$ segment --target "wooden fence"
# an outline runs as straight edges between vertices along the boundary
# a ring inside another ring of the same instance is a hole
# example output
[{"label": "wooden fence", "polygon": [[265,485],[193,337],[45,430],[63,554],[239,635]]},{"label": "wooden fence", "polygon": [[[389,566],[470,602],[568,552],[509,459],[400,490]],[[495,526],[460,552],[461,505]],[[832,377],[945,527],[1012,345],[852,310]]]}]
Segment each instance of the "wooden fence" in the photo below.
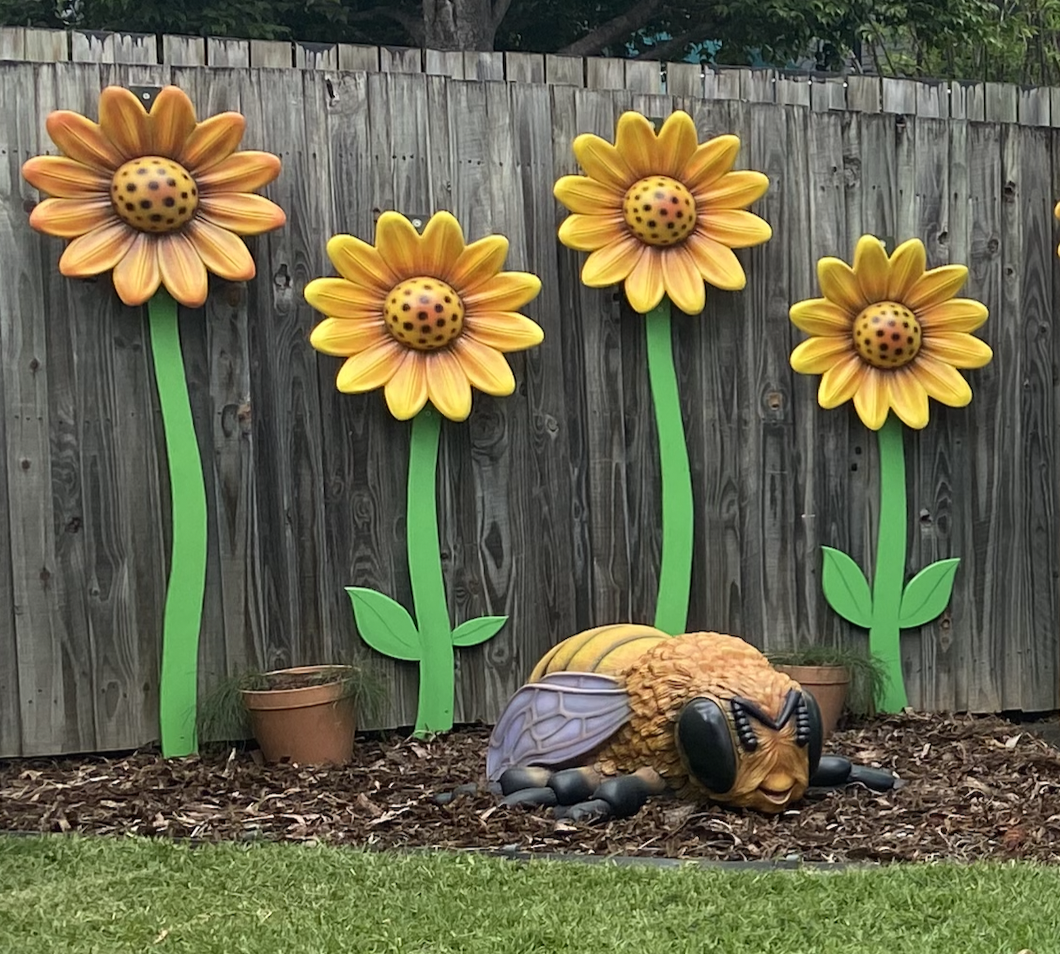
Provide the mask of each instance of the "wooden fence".
[{"label": "wooden fence", "polygon": [[[201,654],[201,685],[246,664],[282,665],[340,658],[359,645],[345,585],[372,586],[410,605],[403,518],[409,428],[389,418],[380,395],[342,396],[333,387],[338,361],[313,352],[306,337],[319,318],[301,298],[306,281],[331,272],[324,243],[336,231],[371,237],[377,210],[454,211],[470,238],[497,231],[512,240],[508,266],[540,274],[544,291],[528,310],[546,329],[545,344],[512,360],[519,389],[499,402],[478,394],[469,423],[444,426],[438,490],[446,584],[454,619],[510,613],[510,624],[485,646],[458,651],[456,720],[492,719],[547,646],[591,624],[652,618],[659,557],[659,471],[641,325],[614,290],[590,291],[577,281],[582,258],[555,240],[563,213],[550,192],[557,176],[576,171],[569,144],[583,130],[611,138],[618,113],[631,107],[656,117],[684,107],[704,135],[735,131],[745,141],[739,164],[766,171],[773,185],[756,209],[774,225],[774,240],[741,255],[750,276],[744,293],[709,292],[705,315],[675,321],[675,346],[697,506],[691,626],[734,632],[769,650],[804,640],[863,643],[866,635],[836,618],[820,595],[820,545],[839,546],[869,569],[875,541],[876,447],[849,406],[825,413],[815,405],[816,381],[792,373],[788,353],[801,336],[786,319],[789,303],[817,294],[815,260],[829,253],[848,258],[861,233],[925,240],[930,264],[968,263],[967,294],[985,301],[992,315],[982,333],[997,357],[971,377],[975,398],[966,410],[933,409],[930,428],[907,439],[910,511],[908,573],[949,554],[962,557],[951,607],[938,621],[901,637],[911,704],[926,709],[1051,710],[1058,706],[1057,349],[1052,318],[1060,289],[1053,204],[1060,195],[1060,144],[1049,107],[1057,91],[917,84],[860,77],[808,81],[749,71],[707,72],[685,65],[658,65],[494,54],[462,55],[176,38],[132,38],[3,30],[0,69],[0,456],[0,653],[0,755],[124,749],[157,739],[159,645],[169,543],[167,475],[143,313],[119,303],[108,281],[67,281],[55,268],[63,243],[34,233],[26,219],[38,195],[19,176],[24,159],[54,149],[43,128],[48,111],[66,107],[94,116],[99,90],[108,83],[181,85],[204,115],[236,108],[248,117],[244,146],[280,153],[285,171],[265,192],[289,212],[286,228],[252,241],[259,277],[243,286],[216,282],[205,309],[182,311],[181,328],[210,505],[210,551]],[[409,725],[415,712],[415,668],[381,659],[394,688],[384,725]]]}]

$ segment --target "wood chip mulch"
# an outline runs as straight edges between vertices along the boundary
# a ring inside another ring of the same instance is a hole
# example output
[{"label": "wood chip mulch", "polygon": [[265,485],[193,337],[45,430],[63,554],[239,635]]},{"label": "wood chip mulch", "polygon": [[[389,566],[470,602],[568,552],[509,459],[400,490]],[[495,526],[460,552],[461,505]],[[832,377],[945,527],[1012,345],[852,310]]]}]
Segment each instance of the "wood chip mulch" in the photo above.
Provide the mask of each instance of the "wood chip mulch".
[{"label": "wood chip mulch", "polygon": [[[215,755],[165,761],[153,752],[114,758],[29,759],[0,762],[0,831],[71,832],[171,837],[211,842],[262,839],[356,845],[371,848],[507,849],[522,852],[635,856],[742,861],[868,862],[999,859],[1060,860],[1060,751],[1026,730],[1001,718],[902,714],[836,733],[827,751],[896,771],[908,784],[884,796],[856,786],[811,797],[789,812],[776,817],[656,798],[633,818],[590,825],[557,821],[547,809],[501,808],[483,783],[487,727],[462,728],[429,743],[398,737],[359,740],[354,763],[341,769],[262,765],[257,752],[232,750]],[[439,806],[434,797],[463,783],[481,782],[479,790]]]}]

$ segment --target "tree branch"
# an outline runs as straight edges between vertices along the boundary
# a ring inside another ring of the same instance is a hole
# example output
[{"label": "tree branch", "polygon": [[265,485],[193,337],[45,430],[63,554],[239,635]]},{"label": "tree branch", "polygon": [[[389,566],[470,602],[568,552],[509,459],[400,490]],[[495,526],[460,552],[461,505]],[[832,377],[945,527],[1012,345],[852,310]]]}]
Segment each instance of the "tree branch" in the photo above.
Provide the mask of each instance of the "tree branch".
[{"label": "tree branch", "polygon": [[681,53],[690,43],[703,39],[706,24],[702,24],[662,43],[655,44],[633,58],[637,60],[653,60],[664,61],[673,54]]},{"label": "tree branch", "polygon": [[585,56],[594,54],[616,41],[627,37],[650,21],[659,11],[664,0],[640,0],[626,12],[599,26],[577,41],[558,51],[562,55]]}]

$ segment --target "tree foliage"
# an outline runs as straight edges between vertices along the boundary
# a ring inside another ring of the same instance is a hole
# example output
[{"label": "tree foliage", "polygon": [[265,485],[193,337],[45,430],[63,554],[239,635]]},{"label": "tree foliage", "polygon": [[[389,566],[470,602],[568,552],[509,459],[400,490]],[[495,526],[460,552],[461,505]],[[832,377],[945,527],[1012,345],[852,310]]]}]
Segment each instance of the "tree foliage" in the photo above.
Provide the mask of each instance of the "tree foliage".
[{"label": "tree foliage", "polygon": [[1060,0],[761,0],[751,5],[744,0],[0,0],[0,22],[11,25],[68,26],[86,29],[422,46],[444,49],[487,49],[637,56],[672,60],[692,56],[722,64],[812,65],[823,70],[863,69],[891,75],[928,76],[1044,84],[1060,80]]}]

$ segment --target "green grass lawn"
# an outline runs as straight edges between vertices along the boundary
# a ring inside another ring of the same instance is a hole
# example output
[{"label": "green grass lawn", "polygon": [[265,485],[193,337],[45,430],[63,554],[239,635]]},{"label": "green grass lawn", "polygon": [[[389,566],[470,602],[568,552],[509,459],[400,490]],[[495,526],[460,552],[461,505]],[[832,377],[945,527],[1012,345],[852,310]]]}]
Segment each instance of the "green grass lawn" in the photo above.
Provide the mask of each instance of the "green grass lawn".
[{"label": "green grass lawn", "polygon": [[654,869],[539,861],[527,864],[465,856],[377,855],[346,849],[281,845],[188,847],[163,841],[0,837],[0,951],[4,954],[120,954],[150,951],[195,954],[365,954],[396,952],[640,954],[719,951],[731,954],[1009,954],[1028,949],[1037,954],[1060,953],[1060,870],[1027,865],[909,866],[841,872]]}]

